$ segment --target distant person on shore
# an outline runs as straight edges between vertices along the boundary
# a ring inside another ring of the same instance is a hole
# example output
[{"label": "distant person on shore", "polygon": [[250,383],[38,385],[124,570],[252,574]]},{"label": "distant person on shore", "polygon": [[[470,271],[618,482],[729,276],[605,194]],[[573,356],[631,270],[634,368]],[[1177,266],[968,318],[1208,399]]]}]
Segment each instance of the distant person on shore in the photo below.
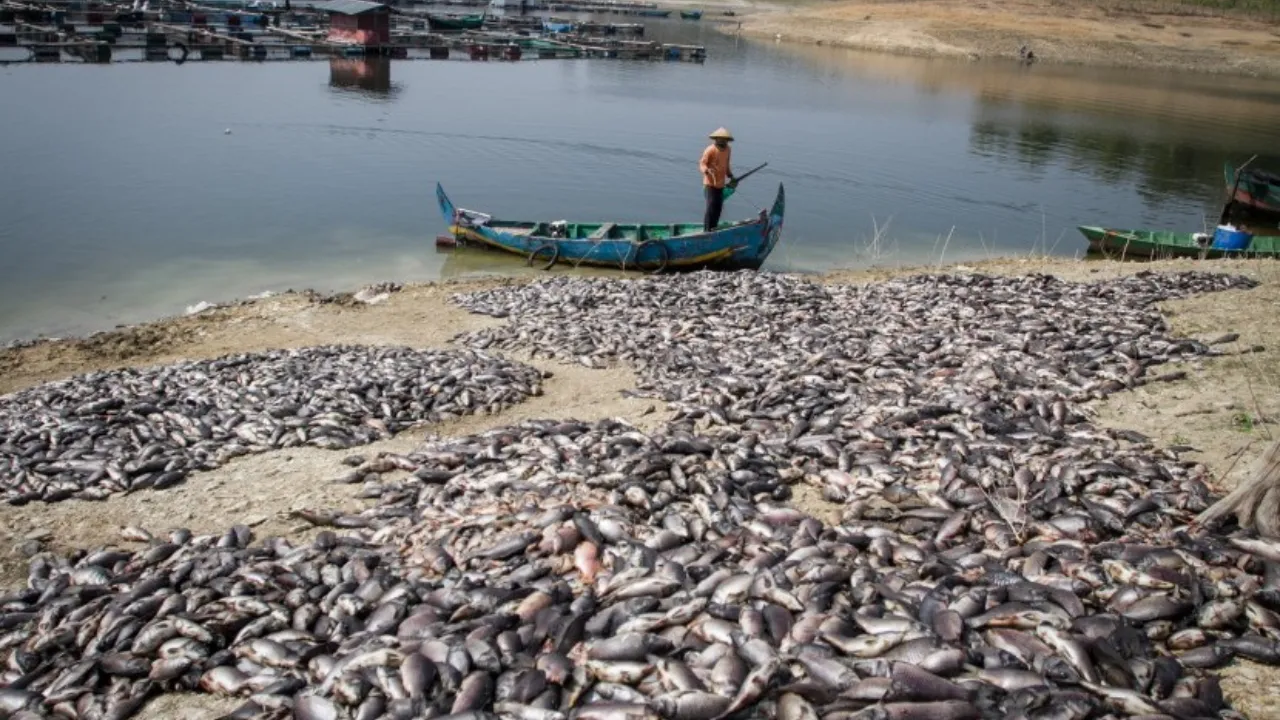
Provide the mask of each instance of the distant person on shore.
[{"label": "distant person on shore", "polygon": [[702,174],[706,206],[704,218],[704,230],[710,232],[718,226],[723,205],[725,184],[735,182],[730,165],[731,149],[729,145],[734,139],[728,130],[722,127],[709,135],[713,142],[703,152],[700,162],[700,169]]}]

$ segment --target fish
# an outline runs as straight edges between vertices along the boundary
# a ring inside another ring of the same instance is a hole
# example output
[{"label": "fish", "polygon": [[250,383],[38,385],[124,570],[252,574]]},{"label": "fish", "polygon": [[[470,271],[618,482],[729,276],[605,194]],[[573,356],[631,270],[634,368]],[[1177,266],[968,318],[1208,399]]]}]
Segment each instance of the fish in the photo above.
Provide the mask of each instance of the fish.
[{"label": "fish", "polygon": [[[40,554],[31,559],[26,586],[0,601],[0,710],[124,718],[155,694],[196,691],[240,699],[237,716],[586,719],[718,720],[736,717],[950,719],[989,717],[1063,718],[1229,712],[1209,670],[1238,656],[1280,665],[1263,551],[1244,533],[1221,537],[1191,522],[1211,496],[1204,469],[1133,435],[1093,425],[1084,404],[1139,383],[1159,364],[1211,354],[1212,348],[1171,336],[1154,305],[1162,300],[1251,285],[1233,276],[1188,271],[1074,284],[1039,275],[923,274],[865,286],[831,286],[769,273],[704,273],[625,280],[565,276],[457,294],[457,305],[504,321],[454,338],[461,350],[341,349],[253,354],[85,379],[0,400],[0,463],[17,503],[66,500],[93,486],[121,492],[175,482],[167,473],[196,474],[239,454],[306,445],[338,449],[330,475],[369,492],[365,509],[307,508],[298,515],[318,528],[303,539],[258,538],[246,524],[211,532],[127,530],[124,547]],[[531,418],[457,436],[427,435],[412,451],[348,454],[364,439],[473,412],[493,412],[538,394],[548,372],[501,358],[514,350],[542,358],[632,364],[639,378],[632,394],[667,403],[670,414],[642,428],[623,419]],[[839,510],[820,518],[791,503],[805,485]],[[205,399],[180,409],[157,393],[168,387]],[[129,439],[95,431],[110,417]],[[63,414],[39,415],[39,401]]]},{"label": "fish", "polygon": [[[416,424],[501,409],[541,392],[544,371],[473,350],[423,350],[404,347],[365,347],[350,345],[321,345],[301,348],[237,354],[148,368],[99,371],[45,383],[0,397],[0,495],[12,505],[73,499],[96,500],[149,488],[159,490],[182,484],[192,472],[213,469],[240,455],[276,449],[307,446],[344,450],[390,437]],[[137,543],[150,541],[137,527],[126,527],[122,536]]]}]

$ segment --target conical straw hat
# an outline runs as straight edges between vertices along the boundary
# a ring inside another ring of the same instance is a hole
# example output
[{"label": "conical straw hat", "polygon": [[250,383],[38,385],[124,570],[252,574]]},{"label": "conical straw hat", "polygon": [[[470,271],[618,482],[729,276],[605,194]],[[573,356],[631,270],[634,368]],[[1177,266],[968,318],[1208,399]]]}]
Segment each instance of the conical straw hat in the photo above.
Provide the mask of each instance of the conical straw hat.
[{"label": "conical straw hat", "polygon": [[724,139],[730,141],[734,139],[731,133],[726,128],[722,127],[716,130],[708,136],[712,139]]}]

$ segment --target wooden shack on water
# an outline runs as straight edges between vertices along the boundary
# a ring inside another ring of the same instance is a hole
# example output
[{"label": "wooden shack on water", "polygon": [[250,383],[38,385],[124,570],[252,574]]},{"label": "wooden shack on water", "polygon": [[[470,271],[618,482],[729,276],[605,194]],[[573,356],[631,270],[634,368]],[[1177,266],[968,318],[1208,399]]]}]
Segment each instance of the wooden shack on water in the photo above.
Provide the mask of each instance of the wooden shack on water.
[{"label": "wooden shack on water", "polygon": [[332,42],[354,44],[365,46],[382,46],[390,44],[391,21],[390,7],[385,4],[363,0],[325,0],[320,2],[308,3],[307,7],[328,14],[330,25],[327,39]]}]

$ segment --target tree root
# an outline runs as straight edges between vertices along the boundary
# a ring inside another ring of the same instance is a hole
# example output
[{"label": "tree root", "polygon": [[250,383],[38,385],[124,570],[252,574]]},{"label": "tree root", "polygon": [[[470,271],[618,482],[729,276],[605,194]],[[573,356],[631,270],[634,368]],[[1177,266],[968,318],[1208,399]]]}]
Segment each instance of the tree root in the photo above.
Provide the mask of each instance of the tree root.
[{"label": "tree root", "polygon": [[1196,523],[1207,526],[1217,523],[1229,515],[1235,515],[1240,528],[1256,530],[1263,537],[1280,538],[1280,439],[1272,443],[1262,458],[1259,467],[1250,478],[1241,482],[1234,490],[1200,514]]}]

